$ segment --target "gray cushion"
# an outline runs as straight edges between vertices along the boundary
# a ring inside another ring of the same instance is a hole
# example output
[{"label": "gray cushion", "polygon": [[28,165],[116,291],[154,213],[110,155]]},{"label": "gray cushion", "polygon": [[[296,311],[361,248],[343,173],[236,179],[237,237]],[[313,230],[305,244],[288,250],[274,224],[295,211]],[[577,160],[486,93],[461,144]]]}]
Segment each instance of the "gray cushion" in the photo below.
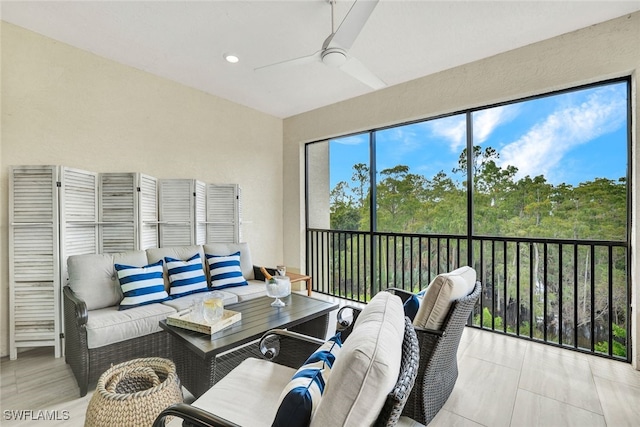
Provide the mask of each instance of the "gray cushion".
[{"label": "gray cushion", "polygon": [[206,410],[239,425],[252,427],[271,426],[278,408],[278,399],[281,392],[297,370],[264,360],[249,358],[244,361],[193,403],[193,406]]},{"label": "gray cushion", "polygon": [[452,302],[467,295],[473,290],[476,280],[476,271],[467,265],[447,273],[438,275],[429,285],[415,317],[413,321],[413,325],[423,328],[434,329],[438,330],[441,329],[451,306]]},{"label": "gray cushion", "polygon": [[239,301],[244,301],[262,296],[266,296],[266,285],[264,282],[253,280],[247,280],[248,286],[244,286],[232,287],[223,289],[223,291],[237,295]]},{"label": "gray cushion", "polygon": [[67,261],[69,280],[68,284],[75,294],[86,303],[88,311],[112,306],[117,306],[123,297],[121,289],[114,266],[115,263],[139,267],[147,265],[147,258],[144,251],[131,251],[117,254],[95,254],[75,255],[68,257]]},{"label": "gray cushion", "polygon": [[159,321],[176,312],[172,307],[158,303],[154,303],[119,311],[117,306],[109,307],[90,311],[86,327],[88,348],[96,348],[157,332],[162,330],[159,326]]},{"label": "gray cushion", "polygon": [[341,351],[334,364],[323,396],[311,422],[311,426],[354,426],[373,425],[383,406],[387,395],[396,384],[400,369],[404,331],[404,309],[399,297],[387,292],[380,292],[367,304],[357,319],[353,331],[344,344]]},{"label": "gray cushion", "polygon": [[254,279],[253,266],[251,255],[248,243],[244,242],[240,243],[216,243],[204,244],[203,249],[205,254],[214,255],[229,255],[240,251],[240,265],[243,276],[246,280],[250,280]]}]

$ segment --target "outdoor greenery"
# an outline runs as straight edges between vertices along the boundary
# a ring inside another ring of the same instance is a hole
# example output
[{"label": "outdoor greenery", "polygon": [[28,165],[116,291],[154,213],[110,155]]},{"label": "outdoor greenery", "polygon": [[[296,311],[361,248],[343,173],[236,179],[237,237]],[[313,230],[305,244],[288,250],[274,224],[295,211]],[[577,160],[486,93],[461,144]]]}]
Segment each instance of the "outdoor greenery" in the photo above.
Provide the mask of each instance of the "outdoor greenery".
[{"label": "outdoor greenery", "polygon": [[[483,284],[483,311],[476,313],[475,324],[558,343],[590,348],[591,334],[595,334],[594,351],[608,353],[609,321],[612,325],[613,355],[626,356],[627,300],[627,185],[625,176],[617,180],[598,178],[575,185],[549,183],[543,175],[519,177],[516,166],[499,166],[499,153],[490,147],[473,146],[472,167],[473,186],[472,261]],[[331,230],[402,234],[411,238],[379,237],[378,272],[365,280],[375,289],[393,285],[416,291],[424,287],[436,274],[468,263],[467,182],[467,149],[460,153],[457,167],[448,172],[442,171],[431,177],[413,173],[408,166],[400,165],[379,171],[376,177],[376,225],[372,228],[370,222],[371,189],[369,167],[362,163],[354,164],[351,182],[337,182],[330,194]],[[353,239],[344,234],[334,248],[338,267],[334,272],[338,286],[348,278],[351,270],[368,271],[363,261],[354,263],[352,253],[363,249],[353,247]],[[459,239],[444,239],[436,236],[459,236]],[[445,251],[444,244],[453,246]]]}]

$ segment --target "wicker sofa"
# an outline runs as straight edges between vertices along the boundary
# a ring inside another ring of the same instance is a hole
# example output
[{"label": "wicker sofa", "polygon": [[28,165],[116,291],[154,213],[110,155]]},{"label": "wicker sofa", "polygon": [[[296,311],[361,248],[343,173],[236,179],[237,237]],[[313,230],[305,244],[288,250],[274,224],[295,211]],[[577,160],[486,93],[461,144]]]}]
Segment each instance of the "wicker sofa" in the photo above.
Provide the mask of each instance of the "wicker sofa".
[{"label": "wicker sofa", "polygon": [[[86,395],[89,383],[95,382],[104,371],[114,364],[141,357],[159,357],[172,358],[168,335],[159,328],[159,321],[174,313],[189,308],[193,300],[200,296],[196,293],[156,303],[146,304],[124,310],[118,310],[123,296],[115,267],[117,263],[141,268],[168,257],[179,260],[187,260],[199,253],[202,264],[202,268],[209,285],[211,281],[206,255],[226,255],[240,252],[240,267],[248,285],[221,289],[225,305],[266,295],[264,282],[256,280],[248,243],[223,243],[180,247],[152,248],[145,251],[136,251],[114,254],[93,254],[70,256],[67,261],[69,280],[63,290],[64,306],[64,338],[66,362],[70,365],[79,386],[81,396]],[[166,290],[171,289],[165,264],[163,275]]]}]

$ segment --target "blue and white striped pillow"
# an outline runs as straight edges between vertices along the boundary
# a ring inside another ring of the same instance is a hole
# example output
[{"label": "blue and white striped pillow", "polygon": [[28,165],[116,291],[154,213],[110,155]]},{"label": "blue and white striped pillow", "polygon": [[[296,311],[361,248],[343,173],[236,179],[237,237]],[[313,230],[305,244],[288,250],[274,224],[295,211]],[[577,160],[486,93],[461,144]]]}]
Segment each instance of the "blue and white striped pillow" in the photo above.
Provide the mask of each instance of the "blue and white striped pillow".
[{"label": "blue and white striped pillow", "polygon": [[318,406],[328,380],[331,369],[342,346],[339,332],[317,349],[296,372],[281,394],[279,400],[279,407],[271,427],[287,427],[308,426],[315,411]]},{"label": "blue and white striped pillow", "polygon": [[124,297],[120,303],[119,310],[123,310],[147,304],[164,301],[170,299],[164,287],[163,270],[163,261],[161,260],[156,263],[141,267],[137,267],[119,264],[114,264]]},{"label": "blue and white striped pillow", "polygon": [[185,261],[165,256],[164,261],[166,262],[170,285],[169,293],[172,298],[176,298],[190,294],[209,290],[208,286],[202,265],[202,261],[199,253],[196,253],[194,256]]},{"label": "blue and white striped pillow", "polygon": [[211,289],[221,289],[240,286],[247,286],[248,283],[243,276],[240,265],[240,251],[230,255],[206,255],[210,270],[211,284]]}]

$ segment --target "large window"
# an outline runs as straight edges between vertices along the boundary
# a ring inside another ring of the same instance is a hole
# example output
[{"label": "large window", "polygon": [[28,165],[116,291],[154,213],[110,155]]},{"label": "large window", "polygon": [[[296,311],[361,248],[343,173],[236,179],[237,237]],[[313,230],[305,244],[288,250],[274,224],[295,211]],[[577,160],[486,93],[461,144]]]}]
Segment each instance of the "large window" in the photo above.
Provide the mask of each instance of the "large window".
[{"label": "large window", "polygon": [[[624,80],[468,112],[315,143],[308,145],[309,185],[308,199],[315,205],[319,199],[327,201],[330,215],[326,218],[327,210],[310,209],[308,226],[315,228],[403,233],[478,235],[627,241],[628,182],[628,82]],[[469,160],[472,165],[473,190],[469,198],[467,183]]]},{"label": "large window", "polygon": [[484,288],[472,319],[475,326],[629,361],[630,230],[629,179],[630,125],[630,80],[620,79],[589,86],[334,139],[307,145],[307,269],[314,277],[315,290],[364,302],[382,289],[393,286],[413,291],[424,289],[436,275],[463,265],[473,265]]}]

